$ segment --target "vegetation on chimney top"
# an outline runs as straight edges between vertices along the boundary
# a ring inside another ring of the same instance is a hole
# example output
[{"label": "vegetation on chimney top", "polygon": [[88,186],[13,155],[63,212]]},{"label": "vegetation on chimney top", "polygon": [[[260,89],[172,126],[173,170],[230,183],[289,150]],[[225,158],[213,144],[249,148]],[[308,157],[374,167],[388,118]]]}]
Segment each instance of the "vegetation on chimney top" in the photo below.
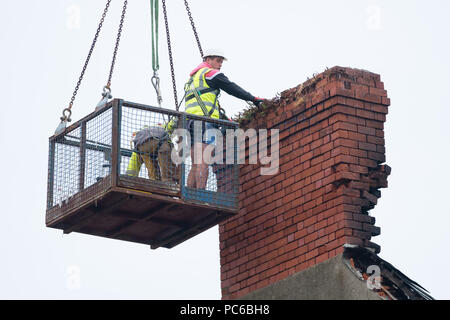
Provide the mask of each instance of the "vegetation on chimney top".
[{"label": "vegetation on chimney top", "polygon": [[346,68],[339,67],[335,67],[327,70],[320,74],[313,74],[313,77],[297,87],[289,89],[279,94],[274,98],[266,101],[259,106],[261,107],[249,106],[232,119],[240,124],[240,126],[244,126],[257,119],[263,118],[271,112],[277,110],[280,106],[284,106],[294,102],[302,103],[306,100],[305,97],[316,89],[316,86],[321,80],[335,77],[336,78],[348,78],[350,77],[346,71]]}]

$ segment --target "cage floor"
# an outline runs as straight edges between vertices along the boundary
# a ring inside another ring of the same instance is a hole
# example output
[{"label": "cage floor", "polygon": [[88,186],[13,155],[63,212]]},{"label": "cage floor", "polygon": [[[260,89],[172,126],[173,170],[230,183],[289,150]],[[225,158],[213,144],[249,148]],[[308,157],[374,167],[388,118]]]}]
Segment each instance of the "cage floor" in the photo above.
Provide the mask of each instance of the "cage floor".
[{"label": "cage floor", "polygon": [[216,225],[236,213],[207,205],[188,203],[175,197],[158,195],[153,193],[118,187],[110,188],[101,198],[94,199],[75,209],[63,214],[55,221],[47,222],[48,227],[60,229],[67,233],[76,232],[109,238],[128,241],[150,245],[152,249],[162,247],[171,248]]}]

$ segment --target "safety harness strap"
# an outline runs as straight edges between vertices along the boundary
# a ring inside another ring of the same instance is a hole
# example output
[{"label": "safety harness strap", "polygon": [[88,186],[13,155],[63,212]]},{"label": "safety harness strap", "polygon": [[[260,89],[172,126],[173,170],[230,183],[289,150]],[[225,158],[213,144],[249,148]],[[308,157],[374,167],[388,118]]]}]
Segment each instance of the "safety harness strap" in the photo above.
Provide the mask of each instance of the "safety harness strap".
[{"label": "safety harness strap", "polygon": [[[212,88],[204,88],[206,89],[197,90],[197,92],[200,96],[206,93],[217,91],[219,90]],[[189,95],[186,98],[186,100],[190,100],[194,98],[195,96],[195,94],[193,93]]]}]

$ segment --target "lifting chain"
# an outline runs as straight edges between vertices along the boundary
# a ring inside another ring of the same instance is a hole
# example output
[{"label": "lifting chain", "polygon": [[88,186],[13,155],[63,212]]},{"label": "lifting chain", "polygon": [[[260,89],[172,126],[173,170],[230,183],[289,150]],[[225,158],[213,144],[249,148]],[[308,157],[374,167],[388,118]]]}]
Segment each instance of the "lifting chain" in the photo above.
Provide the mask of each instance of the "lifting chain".
[{"label": "lifting chain", "polygon": [[177,95],[176,82],[174,69],[173,58],[172,53],[170,36],[169,29],[167,14],[166,4],[165,0],[162,0],[163,11],[164,15],[166,32],[168,48],[170,66],[171,70],[172,81],[173,87],[174,97],[176,110],[179,111],[179,108]]},{"label": "lifting chain", "polygon": [[79,88],[86,70],[93,51],[103,24],[105,18],[109,8],[111,0],[107,0],[107,2],[101,18],[92,43],[88,54],[81,73],[72,96],[68,107],[64,109],[62,113],[61,122],[56,131],[56,134],[62,130],[64,130],[66,122],[71,122],[71,114],[72,114],[71,110]]},{"label": "lifting chain", "polygon": [[[80,86],[86,70],[93,51],[110,5],[111,0],[107,0],[106,5],[92,43],[86,60],[71,99],[68,107],[63,110],[63,114],[61,118],[61,122],[55,133],[59,133],[65,129],[66,123],[71,121],[71,109]],[[122,31],[128,1],[124,0],[124,3],[113,55],[110,71],[107,84],[103,89],[102,98],[98,104],[96,110],[104,106],[108,100],[112,98],[111,91],[111,82]],[[167,13],[166,1],[162,0],[162,4],[164,16],[169,56],[175,104],[176,109],[178,112],[180,105],[178,103],[176,83],[173,59]],[[187,0],[184,0],[185,5],[198,47],[201,56],[203,56],[203,52],[195,25]],[[156,71],[154,69],[154,75],[152,79],[152,82],[158,94],[158,101],[161,102],[159,87],[159,78]],[[159,61],[157,67],[159,70]]]},{"label": "lifting chain", "polygon": [[121,35],[127,6],[128,1],[126,0],[124,2],[124,3],[122,11],[121,18],[120,22],[114,51],[108,81],[106,87],[106,88],[110,90],[111,85],[111,81],[115,64],[115,62],[118,50]]},{"label": "lifting chain", "polygon": [[202,59],[203,57],[203,52],[199,38],[195,25],[187,0],[184,0],[185,5],[188,15],[196,40]]},{"label": "lifting chain", "polygon": [[122,30],[128,2],[129,1],[125,0],[123,5],[121,17],[120,21],[114,49],[113,56],[111,64],[110,71],[108,79],[107,84],[103,89],[102,97],[95,109],[96,111],[102,108],[107,104],[109,99],[112,99],[111,88],[111,81],[114,69],[117,54],[119,46]]}]

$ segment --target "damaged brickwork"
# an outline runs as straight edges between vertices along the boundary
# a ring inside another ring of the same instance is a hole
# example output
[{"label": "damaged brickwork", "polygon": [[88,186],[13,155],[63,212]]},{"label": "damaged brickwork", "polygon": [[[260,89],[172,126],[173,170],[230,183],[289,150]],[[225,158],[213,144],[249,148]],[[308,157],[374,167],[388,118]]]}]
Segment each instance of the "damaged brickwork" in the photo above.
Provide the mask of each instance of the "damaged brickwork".
[{"label": "damaged brickwork", "polygon": [[[427,290],[419,284],[408,277],[388,262],[382,259],[377,255],[369,250],[357,246],[345,245],[344,253],[342,257],[344,262],[355,275],[362,281],[371,283],[370,289],[377,293],[380,298],[384,300],[434,300]],[[367,271],[376,272],[371,274]]]},{"label": "damaged brickwork", "polygon": [[376,254],[381,248],[371,241],[372,237],[380,234],[380,228],[375,225],[375,218],[369,215],[369,210],[375,206],[381,195],[380,188],[386,188],[390,168],[385,164],[384,125],[390,102],[379,75],[363,70],[339,67],[334,67],[285,92],[262,107],[245,110],[236,120],[240,122],[241,128],[268,129],[279,129],[279,170],[277,174],[268,176],[260,175],[261,164],[245,164],[240,167],[240,213],[220,225],[221,286],[223,299],[235,299],[343,253],[345,243],[367,248]]}]

